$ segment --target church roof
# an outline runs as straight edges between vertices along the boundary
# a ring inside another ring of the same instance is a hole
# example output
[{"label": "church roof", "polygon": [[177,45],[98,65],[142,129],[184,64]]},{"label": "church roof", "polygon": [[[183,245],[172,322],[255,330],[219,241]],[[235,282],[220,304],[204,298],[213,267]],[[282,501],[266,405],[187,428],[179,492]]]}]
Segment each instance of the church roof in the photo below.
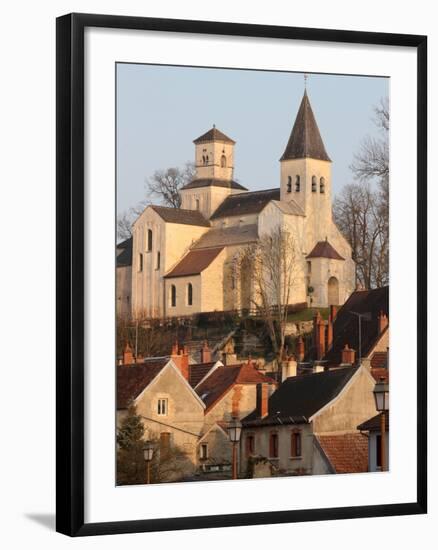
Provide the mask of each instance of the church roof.
[{"label": "church roof", "polygon": [[132,243],[133,239],[131,237],[120,243],[116,245],[117,250],[116,267],[126,267],[132,265]]},{"label": "church roof", "polygon": [[210,219],[214,219],[231,216],[235,216],[258,213],[262,211],[266,204],[272,200],[280,200],[280,188],[273,189],[251,192],[246,192],[228,196],[219,206],[213,214]]},{"label": "church roof", "polygon": [[211,129],[193,141],[195,144],[207,142],[218,141],[230,143],[235,144],[235,141],[234,141],[219,130],[214,126]]},{"label": "church roof", "polygon": [[307,256],[307,258],[324,258],[340,260],[345,260],[334,248],[327,240],[325,241],[319,241],[312,250]]},{"label": "church roof", "polygon": [[152,205],[151,208],[165,221],[169,223],[210,227],[209,221],[197,210],[192,210],[160,206]]},{"label": "church roof", "polygon": [[285,150],[280,160],[284,160],[306,158],[312,158],[320,160],[331,161],[326,151],[306,91],[305,92],[301,102],[296,119]]},{"label": "church roof", "polygon": [[215,178],[201,178],[199,179],[195,179],[190,182],[182,187],[182,190],[198,188],[207,187],[220,187],[232,189],[236,189],[246,191],[248,189],[237,182],[232,180],[228,180]]},{"label": "church roof", "polygon": [[304,210],[302,208],[295,200],[292,199],[287,202],[281,201],[276,201],[278,200],[273,201],[275,204],[283,213],[293,215],[301,216],[305,216]]},{"label": "church roof", "polygon": [[200,274],[204,270],[209,266],[223,249],[223,247],[216,248],[213,248],[197,250],[190,250],[187,255],[183,257],[180,261],[169,273],[165,275],[165,278],[170,278]]},{"label": "church roof", "polygon": [[250,224],[248,225],[236,226],[221,228],[212,228],[199,238],[199,240],[194,244],[193,249],[200,249],[221,246],[227,246],[250,243],[258,240],[258,229],[257,224]]}]

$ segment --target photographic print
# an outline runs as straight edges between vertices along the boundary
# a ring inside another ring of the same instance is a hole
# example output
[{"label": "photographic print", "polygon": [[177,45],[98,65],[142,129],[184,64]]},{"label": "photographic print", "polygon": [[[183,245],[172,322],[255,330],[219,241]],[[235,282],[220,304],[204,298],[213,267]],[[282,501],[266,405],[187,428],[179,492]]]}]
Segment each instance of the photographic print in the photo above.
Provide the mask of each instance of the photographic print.
[{"label": "photographic print", "polygon": [[211,481],[309,475],[381,473],[390,469],[389,442],[389,141],[390,120],[389,78],[379,77],[125,63],[116,63],[116,192],[117,196],[116,277],[116,485]]}]

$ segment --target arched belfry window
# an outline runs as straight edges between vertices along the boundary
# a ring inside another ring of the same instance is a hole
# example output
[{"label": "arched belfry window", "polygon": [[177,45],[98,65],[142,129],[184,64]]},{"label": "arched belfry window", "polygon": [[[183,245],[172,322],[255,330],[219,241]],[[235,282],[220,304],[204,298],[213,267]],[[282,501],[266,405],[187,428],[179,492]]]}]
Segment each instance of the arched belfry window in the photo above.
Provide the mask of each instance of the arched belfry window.
[{"label": "arched belfry window", "polygon": [[171,307],[176,307],[176,289],[175,285],[171,285],[170,290],[170,303]]},{"label": "arched belfry window", "polygon": [[224,168],[225,168],[227,164],[226,157],[227,156],[223,155],[221,157],[221,167]]},{"label": "arched belfry window", "polygon": [[195,201],[195,209],[198,210],[200,209],[200,202],[199,198],[196,198]]},{"label": "arched belfry window", "polygon": [[187,304],[188,306],[192,306],[193,304],[193,287],[191,283],[188,283],[187,286]]},{"label": "arched belfry window", "polygon": [[153,234],[151,229],[148,229],[147,238],[147,250],[150,251],[152,250]]},{"label": "arched belfry window", "polygon": [[300,175],[296,175],[295,188],[295,192],[300,192]]},{"label": "arched belfry window", "polygon": [[317,188],[317,180],[316,176],[312,176],[312,192],[315,192],[316,194]]},{"label": "arched belfry window", "polygon": [[320,193],[325,193],[325,179],[326,178],[322,177],[320,179]]},{"label": "arched belfry window", "polygon": [[292,181],[291,176],[288,176],[287,188],[287,192],[290,193],[292,189]]}]

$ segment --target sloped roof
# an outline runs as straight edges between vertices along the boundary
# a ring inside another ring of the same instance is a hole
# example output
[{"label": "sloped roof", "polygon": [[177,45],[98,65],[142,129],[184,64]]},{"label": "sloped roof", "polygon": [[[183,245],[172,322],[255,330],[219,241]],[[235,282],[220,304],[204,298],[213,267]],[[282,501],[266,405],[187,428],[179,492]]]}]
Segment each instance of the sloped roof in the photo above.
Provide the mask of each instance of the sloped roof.
[{"label": "sloped roof", "polygon": [[359,369],[350,367],[317,373],[300,375],[286,379],[272,395],[268,402],[268,415],[262,419],[258,417],[257,411],[253,411],[242,421],[245,426],[263,425],[271,425],[297,423],[305,422],[323,407],[337,396],[352,377]]},{"label": "sloped roof", "polygon": [[210,227],[210,222],[204,218],[204,217],[198,210],[192,210],[160,206],[152,205],[151,208],[165,221],[169,223]]},{"label": "sloped roof", "polygon": [[[381,417],[382,413],[380,413],[366,421],[358,426],[358,430],[365,431],[380,432],[381,421]],[[389,411],[387,411],[385,415],[385,430],[388,431],[389,429]]]},{"label": "sloped roof", "polygon": [[212,228],[198,239],[198,241],[193,245],[192,249],[197,249],[214,247],[219,246],[227,246],[254,242],[258,240],[258,229],[257,224],[250,224],[248,225],[236,226],[221,228]]},{"label": "sloped roof", "polygon": [[268,383],[275,384],[274,380],[266,376],[256,369],[254,365],[246,363],[242,365],[222,366],[217,367],[195,390],[204,402],[207,409],[212,407],[216,402],[236,384],[249,384]]},{"label": "sloped roof", "polygon": [[305,91],[297,114],[293,128],[284,152],[280,160],[298,159],[305,158],[312,158],[320,160],[331,161],[325,149],[310,103],[306,90]]},{"label": "sloped roof", "polygon": [[280,188],[236,194],[228,196],[219,206],[209,219],[215,219],[224,217],[258,213],[272,200],[280,200]]},{"label": "sloped roof", "polygon": [[162,357],[143,364],[123,365],[117,367],[117,409],[123,409],[128,407],[129,403],[137,397],[153,380],[169,361],[169,357]]},{"label": "sloped roof", "polygon": [[387,351],[375,351],[371,358],[371,367],[372,369],[381,368],[386,368],[387,364],[387,358],[388,354]]},{"label": "sloped roof", "polygon": [[247,191],[247,188],[246,188],[237,182],[233,180],[228,180],[216,178],[201,178],[193,180],[181,188],[182,190],[198,188],[207,187],[220,187],[240,190]]},{"label": "sloped roof", "polygon": [[323,241],[319,241],[312,250],[305,258],[324,258],[340,260],[345,260],[334,248],[327,240]]},{"label": "sloped roof", "polygon": [[193,388],[205,377],[215,364],[215,361],[212,362],[195,364],[189,365],[189,383]]},{"label": "sloped roof", "polygon": [[273,201],[276,205],[283,213],[288,214],[301,216],[305,216],[304,210],[302,208],[295,200],[291,199],[287,202],[281,201],[276,201],[278,200]]},{"label": "sloped roof", "polygon": [[365,434],[358,432],[356,433],[348,433],[337,435],[317,435],[317,439],[321,447],[333,468],[336,474],[357,473],[368,472],[368,439]]},{"label": "sloped roof", "polygon": [[131,237],[120,243],[116,245],[117,251],[116,263],[117,267],[124,267],[132,265],[132,248],[133,238]]},{"label": "sloped roof", "polygon": [[234,141],[219,130],[214,126],[212,128],[193,141],[195,144],[207,142],[218,141],[230,143],[235,144],[235,141]]},{"label": "sloped roof", "polygon": [[364,291],[357,291],[352,294],[340,309],[336,316],[333,329],[333,345],[323,358],[331,364],[341,364],[341,350],[347,345],[358,353],[359,344],[358,331],[358,318],[350,312],[363,313],[371,313],[371,321],[362,320],[361,325],[361,357],[367,357],[380,336],[378,325],[378,316],[381,311],[385,314],[389,316],[389,286],[380,288]]},{"label": "sloped roof", "polygon": [[190,250],[187,255],[183,257],[181,261],[168,273],[165,276],[165,278],[171,278],[199,274],[210,265],[223,249],[223,247],[214,248],[195,250]]}]

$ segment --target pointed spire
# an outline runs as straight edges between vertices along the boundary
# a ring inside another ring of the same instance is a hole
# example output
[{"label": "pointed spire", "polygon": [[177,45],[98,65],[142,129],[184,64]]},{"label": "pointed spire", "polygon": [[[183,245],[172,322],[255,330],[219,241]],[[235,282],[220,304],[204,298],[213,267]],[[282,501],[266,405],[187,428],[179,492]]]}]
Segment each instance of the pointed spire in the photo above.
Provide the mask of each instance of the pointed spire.
[{"label": "pointed spire", "polygon": [[286,160],[304,158],[313,158],[319,160],[331,161],[325,149],[309,100],[306,89],[305,89],[295,122],[285,150],[280,160]]}]

